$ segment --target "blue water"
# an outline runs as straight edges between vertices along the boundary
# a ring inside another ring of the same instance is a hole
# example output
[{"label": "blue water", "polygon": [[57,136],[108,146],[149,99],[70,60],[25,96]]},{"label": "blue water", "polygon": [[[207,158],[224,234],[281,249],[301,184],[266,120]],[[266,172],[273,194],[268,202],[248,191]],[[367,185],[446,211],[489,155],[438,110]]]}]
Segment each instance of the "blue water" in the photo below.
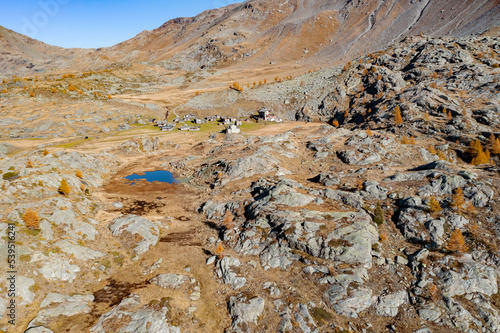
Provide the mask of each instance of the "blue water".
[{"label": "blue water", "polygon": [[130,181],[132,181],[133,185],[135,180],[144,179],[149,182],[160,181],[158,182],[163,182],[171,184],[174,184],[179,183],[173,176],[171,172],[163,170],[155,170],[157,171],[152,171],[144,172],[144,173],[140,175],[135,173],[125,177],[124,178]]}]

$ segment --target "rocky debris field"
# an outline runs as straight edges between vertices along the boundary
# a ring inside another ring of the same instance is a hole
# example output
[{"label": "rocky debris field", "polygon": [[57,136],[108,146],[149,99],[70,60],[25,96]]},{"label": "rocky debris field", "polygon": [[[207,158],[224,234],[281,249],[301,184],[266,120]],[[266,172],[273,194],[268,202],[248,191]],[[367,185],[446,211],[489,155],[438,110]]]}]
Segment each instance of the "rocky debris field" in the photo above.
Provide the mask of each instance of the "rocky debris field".
[{"label": "rocky debris field", "polygon": [[249,85],[241,92],[231,89],[215,93],[207,92],[194,97],[179,109],[206,111],[210,109],[224,110],[246,115],[262,105],[286,119],[294,119],[307,121],[318,120],[329,122],[335,121],[344,127],[393,129],[393,111],[398,105],[404,122],[403,126],[405,134],[441,135],[455,141],[463,136],[483,134],[498,126],[500,55],[498,37],[487,36],[454,38],[450,37],[434,38],[423,36],[412,36],[392,44],[386,49],[357,58],[339,67],[325,68],[289,79],[281,79],[277,82],[268,77],[266,84]]},{"label": "rocky debris field", "polygon": [[[253,292],[251,298],[231,298],[228,307],[234,321],[230,331],[253,331],[270,322],[268,329],[308,332],[330,330],[373,331],[438,332],[447,330],[496,332],[500,327],[497,307],[497,238],[498,207],[495,190],[498,186],[497,173],[442,161],[416,145],[405,147],[380,133],[369,136],[363,133],[324,127],[322,132],[298,140],[300,129],[271,137],[260,138],[252,146],[265,142],[251,155],[231,161],[217,161],[211,164],[220,175],[212,184],[214,191],[223,193],[222,200],[210,199],[199,209],[211,220],[220,225],[220,245],[233,251],[209,258],[207,263],[213,265],[221,282],[244,295],[249,288]],[[250,186],[232,190],[230,197],[224,188],[237,181],[241,173],[253,176],[252,170],[268,169],[267,175],[252,181]],[[459,229],[468,250],[463,253],[456,252],[451,245],[452,233]],[[263,301],[266,306],[258,325],[254,325],[253,314]],[[244,325],[238,300],[248,306],[249,316]],[[463,202],[458,209],[454,204],[457,188],[463,189]],[[357,153],[368,140],[374,157]],[[288,147],[286,157],[277,166],[272,158],[281,155],[285,142]],[[309,155],[308,169],[304,174],[304,147]],[[437,200],[440,206],[439,211],[431,210],[431,200]],[[232,144],[245,146],[247,142],[236,141]],[[279,168],[285,165],[289,170],[285,173]],[[317,175],[311,170],[324,170]],[[256,292],[261,287],[266,293]],[[352,153],[356,158],[346,159]]]},{"label": "rocky debris field", "polygon": [[[32,151],[1,159],[3,221],[14,222],[18,231],[19,270],[18,283],[20,331],[37,332],[77,331],[77,327],[93,332],[120,331],[168,332],[199,331],[206,327],[233,332],[281,332],[366,331],[440,332],[446,330],[474,332],[495,332],[500,330],[498,307],[498,178],[496,170],[443,160],[417,144],[400,144],[392,133],[384,130],[368,132],[318,124],[298,127],[274,135],[256,136],[235,134],[213,136],[187,152],[180,146],[159,144],[158,139],[137,138],[102,153]],[[160,165],[185,178],[180,187],[193,192],[189,208],[169,214],[165,208],[181,201],[182,193],[158,205],[155,193],[150,198],[140,194],[142,210],[133,210],[130,197],[102,192],[123,164],[123,155],[136,155],[138,166],[145,157],[151,165]],[[40,216],[40,228],[30,230],[22,217],[29,208]],[[180,247],[191,259],[166,251],[163,244],[169,244],[171,251]],[[60,186],[63,177],[72,190],[62,195]],[[208,317],[206,311],[217,311],[220,322]],[[174,231],[193,226],[191,242],[186,232]],[[5,313],[7,299],[1,297],[0,310]],[[0,245],[5,262],[5,236]]]}]

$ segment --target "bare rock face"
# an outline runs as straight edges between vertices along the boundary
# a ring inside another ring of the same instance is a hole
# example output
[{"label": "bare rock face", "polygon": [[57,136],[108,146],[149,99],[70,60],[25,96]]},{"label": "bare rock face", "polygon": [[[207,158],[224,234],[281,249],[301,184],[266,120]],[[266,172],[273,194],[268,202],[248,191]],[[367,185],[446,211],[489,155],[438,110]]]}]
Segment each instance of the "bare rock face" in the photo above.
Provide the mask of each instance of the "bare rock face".
[{"label": "bare rock face", "polygon": [[138,137],[127,141],[119,145],[116,149],[120,154],[127,155],[135,155],[150,154],[159,151],[162,147],[158,137]]},{"label": "bare rock face", "polygon": [[[232,327],[231,327],[234,332],[250,332],[249,328],[245,329],[241,329],[240,326],[243,324],[257,324],[257,320],[262,313],[264,309],[265,303],[264,299],[260,297],[256,297],[248,300],[244,297],[239,298],[232,296],[230,299],[228,307],[229,307],[229,311],[233,320]],[[244,326],[248,327],[247,325]]]},{"label": "bare rock face", "polygon": [[71,263],[71,261],[61,257],[55,255],[51,255],[48,260],[44,261],[43,265],[39,270],[42,275],[48,280],[57,281],[68,281],[69,283],[73,282],[77,275],[80,271],[80,267],[76,265]]},{"label": "bare rock face", "polygon": [[41,326],[49,324],[51,319],[61,316],[71,317],[79,314],[90,313],[92,309],[91,305],[94,299],[94,295],[76,295],[70,296],[57,293],[49,293],[45,298],[40,305],[42,309],[34,319],[29,324],[29,328],[33,327],[33,332],[37,326]]},{"label": "bare rock face", "polygon": [[356,318],[358,317],[358,313],[363,311],[372,305],[373,301],[372,294],[372,290],[368,288],[361,288],[353,292],[351,296],[348,296],[346,288],[345,288],[340,285],[333,285],[326,291],[325,296],[332,305],[333,309],[338,313],[344,315]]},{"label": "bare rock face", "polygon": [[409,302],[408,295],[406,291],[400,291],[395,293],[379,297],[375,306],[377,313],[377,315],[389,317],[393,317],[397,315],[399,310],[400,306]]},{"label": "bare rock face", "polygon": [[186,282],[188,281],[188,276],[177,274],[161,274],[149,280],[149,282],[153,283],[163,288],[177,289]]},{"label": "bare rock face", "polygon": [[381,157],[376,153],[374,153],[366,149],[359,149],[356,151],[350,150],[346,151],[342,151],[338,152],[338,156],[343,162],[347,164],[358,165],[365,165],[375,163],[380,161]]},{"label": "bare rock face", "polygon": [[480,293],[490,296],[498,292],[497,275],[493,267],[484,266],[472,261],[462,261],[463,267],[457,272],[452,271],[442,272],[440,275],[440,284],[444,295],[449,296],[455,296],[473,293]]},{"label": "bare rock face", "polygon": [[67,240],[63,240],[56,243],[55,245],[59,247],[62,251],[70,255],[73,255],[76,259],[85,261],[90,260],[95,260],[104,256],[105,254],[99,251],[94,250],[87,247],[82,246],[74,244]]},{"label": "bare rock face", "polygon": [[217,276],[223,279],[224,283],[230,285],[234,290],[239,289],[245,286],[247,282],[246,278],[241,276],[237,276],[237,274],[232,269],[240,267],[240,261],[236,258],[228,256],[224,256],[224,257],[216,262],[217,272]]},{"label": "bare rock face", "polygon": [[110,223],[109,228],[113,235],[113,236],[117,236],[121,235],[125,232],[133,237],[139,236],[137,241],[134,237],[133,242],[136,243],[134,247],[134,251],[137,256],[148,251],[150,247],[157,244],[159,237],[159,227],[151,221],[136,215],[125,215],[117,218]]},{"label": "bare rock face", "polygon": [[103,333],[108,332],[112,328],[114,331],[123,333],[128,332],[141,332],[152,333],[157,332],[176,333],[180,333],[180,329],[168,323],[165,319],[165,315],[169,311],[166,305],[157,310],[153,308],[143,307],[140,304],[140,297],[134,294],[122,301],[110,311],[102,315],[94,326],[90,328],[90,332],[95,333]]}]

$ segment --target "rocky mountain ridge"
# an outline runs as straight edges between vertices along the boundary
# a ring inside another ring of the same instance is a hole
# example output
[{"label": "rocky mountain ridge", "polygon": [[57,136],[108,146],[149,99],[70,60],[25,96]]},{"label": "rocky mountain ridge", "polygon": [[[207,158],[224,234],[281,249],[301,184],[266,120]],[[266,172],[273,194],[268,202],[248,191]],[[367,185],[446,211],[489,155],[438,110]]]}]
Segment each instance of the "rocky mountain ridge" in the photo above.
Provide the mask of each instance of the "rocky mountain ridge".
[{"label": "rocky mountain ridge", "polygon": [[338,0],[334,1],[314,0],[310,1],[296,0],[283,2],[279,0],[250,0],[243,3],[206,11],[192,18],[176,18],[151,31],[144,31],[133,38],[113,46],[97,49],[65,49],[49,46],[3,28],[0,40],[3,48],[2,71],[6,74],[25,74],[57,69],[86,70],[102,69],[114,62],[125,63],[143,62],[160,65],[166,68],[190,71],[209,68],[217,69],[231,67],[257,68],[270,64],[286,64],[297,63],[302,67],[313,67],[329,65],[366,53],[376,51],[403,37],[422,33],[435,37],[450,35],[459,36],[482,32],[499,24],[500,5],[494,1],[482,0],[470,0],[461,2],[428,0],[356,1]]}]

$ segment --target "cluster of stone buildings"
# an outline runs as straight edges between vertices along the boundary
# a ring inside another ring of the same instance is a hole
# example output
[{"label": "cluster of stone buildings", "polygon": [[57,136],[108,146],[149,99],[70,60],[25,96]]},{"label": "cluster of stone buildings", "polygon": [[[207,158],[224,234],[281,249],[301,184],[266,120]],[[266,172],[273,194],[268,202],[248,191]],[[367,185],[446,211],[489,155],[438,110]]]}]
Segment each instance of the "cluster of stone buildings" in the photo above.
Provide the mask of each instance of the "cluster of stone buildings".
[{"label": "cluster of stone buildings", "polygon": [[274,114],[270,114],[272,113],[264,107],[258,111],[258,118],[266,121],[281,122],[283,120]]},{"label": "cluster of stone buildings", "polygon": [[[181,118],[177,117],[172,122],[155,120],[154,121],[159,128],[163,131],[172,131],[177,128],[182,131],[199,131],[201,127],[199,126],[192,126],[185,124],[187,122],[191,122],[197,125],[199,125],[210,122],[218,121],[224,126],[227,133],[239,133],[242,120],[234,117],[224,117],[216,115],[208,116],[201,118],[197,117],[193,114],[190,113],[185,115]],[[267,121],[282,122],[282,119],[271,113],[265,108],[263,108],[258,111],[258,118]],[[184,124],[178,126],[179,122]]]}]

